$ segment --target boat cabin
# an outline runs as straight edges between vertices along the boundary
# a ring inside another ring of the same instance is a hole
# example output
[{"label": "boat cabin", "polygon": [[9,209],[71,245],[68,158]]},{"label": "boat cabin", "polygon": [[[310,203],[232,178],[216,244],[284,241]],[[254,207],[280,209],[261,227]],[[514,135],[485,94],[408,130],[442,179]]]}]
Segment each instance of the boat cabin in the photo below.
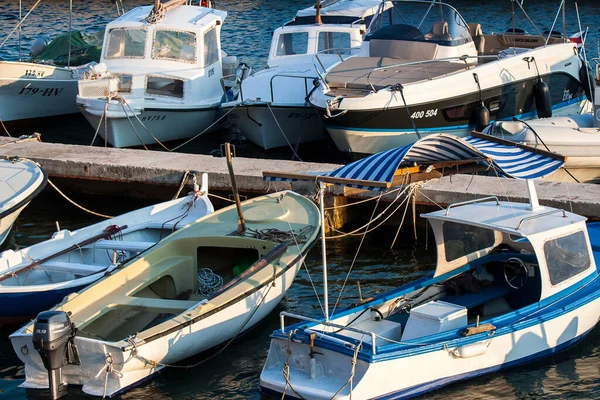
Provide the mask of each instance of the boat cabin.
[{"label": "boat cabin", "polygon": [[[135,8],[107,25],[101,59],[101,63],[105,64],[109,74],[118,78],[118,92],[125,97],[147,98],[158,98],[162,101],[181,103],[185,100],[194,102],[205,101],[207,95],[214,94],[216,98],[222,95],[220,79],[223,75],[220,36],[221,27],[227,15],[224,11],[194,6],[180,6],[167,12],[154,23],[150,23],[152,6],[144,6]],[[85,87],[80,92],[80,97],[87,97]]]}]

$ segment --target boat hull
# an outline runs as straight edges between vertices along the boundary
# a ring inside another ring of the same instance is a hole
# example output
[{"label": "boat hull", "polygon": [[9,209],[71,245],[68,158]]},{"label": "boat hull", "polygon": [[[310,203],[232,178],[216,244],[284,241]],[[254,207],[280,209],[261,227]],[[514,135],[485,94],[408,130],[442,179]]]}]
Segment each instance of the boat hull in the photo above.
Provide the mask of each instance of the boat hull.
[{"label": "boat hull", "polygon": [[13,122],[78,113],[75,101],[78,91],[77,80],[73,78],[70,69],[37,64],[18,62],[0,62],[0,117],[3,122]]},{"label": "boat hull", "polygon": [[[103,123],[98,132],[101,142],[106,141],[115,148],[157,144],[157,140],[163,142],[190,138],[201,133],[217,120],[219,110],[217,105],[204,108],[192,109],[154,109],[148,108],[125,113],[119,105],[120,110],[115,111],[113,115],[108,113],[106,131]],[[94,129],[97,129],[100,123],[104,107],[97,108],[81,107],[82,113]],[[109,111],[116,107],[112,103]]]},{"label": "boat hull", "polygon": [[0,246],[5,241],[15,221],[18,217],[21,212],[29,203],[26,204],[13,212],[1,218],[0,219]]},{"label": "boat hull", "polygon": [[[272,283],[263,286],[248,296],[236,299],[234,303],[180,330],[174,331],[152,341],[136,345],[134,349],[136,356],[132,356],[132,351],[125,351],[107,342],[80,337],[76,337],[75,344],[78,348],[82,365],[68,365],[62,368],[62,383],[70,385],[82,385],[83,392],[97,396],[114,396],[146,380],[161,370],[165,366],[146,364],[143,359],[156,361],[162,364],[172,364],[214,347],[227,341],[254,326],[277,306],[291,285],[303,261],[303,256]],[[25,364],[26,381],[20,387],[37,389],[48,388],[48,376],[38,352],[33,349],[30,335],[14,334],[11,339],[15,352]],[[106,354],[110,354],[116,373],[106,373],[107,360]]]},{"label": "boat hull", "polygon": [[[253,143],[266,150],[274,148],[291,146],[295,148],[298,144],[327,139],[325,127],[312,107],[294,106],[281,106],[273,105],[269,106],[265,103],[252,103],[237,106],[229,115],[234,125]],[[227,112],[232,107],[224,107],[222,111]]]},{"label": "boat hull", "polygon": [[[543,322],[520,330],[516,325],[511,333],[490,336],[472,344],[472,350],[478,345],[482,348],[471,357],[462,357],[457,355],[458,348],[451,346],[431,352],[413,352],[413,356],[391,355],[386,359],[371,363],[358,359],[353,380],[352,398],[400,399],[413,397],[452,383],[534,361],[571,347],[584,338],[594,327],[600,317],[600,298],[596,298],[553,319],[540,318]],[[320,378],[311,379],[308,345],[290,342],[290,381],[295,391],[307,399],[328,399],[350,379],[352,355],[315,347],[315,351],[319,352],[316,371],[333,371],[322,374]],[[261,374],[260,389],[264,396],[281,398],[285,388],[286,398],[298,398],[284,380],[282,372],[283,364],[288,357],[287,352],[288,343],[285,339],[273,338],[269,352],[269,357]],[[350,399],[350,392],[346,386],[335,399]],[[389,371],[394,371],[394,375],[402,379],[389,379]]]}]

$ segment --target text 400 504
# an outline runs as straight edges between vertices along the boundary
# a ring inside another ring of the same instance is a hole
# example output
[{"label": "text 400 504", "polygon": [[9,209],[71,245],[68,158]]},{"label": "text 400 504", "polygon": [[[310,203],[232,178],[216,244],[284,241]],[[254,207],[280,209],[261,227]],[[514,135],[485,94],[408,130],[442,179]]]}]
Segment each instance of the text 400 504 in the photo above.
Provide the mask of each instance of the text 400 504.
[{"label": "text 400 504", "polygon": [[53,96],[57,96],[62,92],[64,88],[47,88],[43,89],[36,87],[24,87],[20,90],[19,95],[30,95]]}]

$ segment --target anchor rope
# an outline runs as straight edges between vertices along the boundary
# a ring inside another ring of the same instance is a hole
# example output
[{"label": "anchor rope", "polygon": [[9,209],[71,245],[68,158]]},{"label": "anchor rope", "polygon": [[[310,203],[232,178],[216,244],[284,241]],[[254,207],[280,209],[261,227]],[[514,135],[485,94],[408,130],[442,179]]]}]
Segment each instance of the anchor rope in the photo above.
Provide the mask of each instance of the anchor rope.
[{"label": "anchor rope", "polygon": [[303,161],[298,155],[296,151],[288,139],[280,125],[271,107],[269,102],[264,103],[266,104],[276,124],[287,143],[293,153],[293,156],[298,160],[302,162]]}]

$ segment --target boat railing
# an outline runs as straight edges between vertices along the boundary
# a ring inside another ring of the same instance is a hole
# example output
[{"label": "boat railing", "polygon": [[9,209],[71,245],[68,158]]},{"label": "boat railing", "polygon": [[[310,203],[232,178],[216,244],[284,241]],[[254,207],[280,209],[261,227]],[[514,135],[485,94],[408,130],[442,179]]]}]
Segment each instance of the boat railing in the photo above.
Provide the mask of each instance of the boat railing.
[{"label": "boat railing", "polygon": [[552,215],[558,213],[563,213],[562,217],[565,218],[567,217],[566,212],[565,210],[561,209],[557,209],[547,212],[530,216],[524,218],[520,220],[519,224],[517,225],[516,230],[520,230],[521,227],[524,222],[530,220],[547,216]]},{"label": "boat railing", "polygon": [[231,78],[235,77],[236,78],[236,82],[239,88],[239,93],[240,97],[243,101],[242,83],[241,85],[242,81],[235,72],[234,74],[233,74],[229,74],[221,77],[220,80],[221,86],[224,94],[227,96],[227,89],[225,85],[225,80]]},{"label": "boat railing", "polygon": [[500,57],[496,55],[472,56],[466,55],[461,55],[463,56],[449,57],[430,60],[414,61],[396,64],[380,67],[375,68],[370,71],[367,75],[367,82],[373,92],[377,91],[372,83],[371,84],[370,78],[373,73],[379,71],[383,71],[392,68],[402,67],[414,65],[419,65],[423,66],[423,70],[427,75],[429,80],[432,80],[433,78],[428,72],[425,67],[426,64],[432,64],[437,62],[462,61],[465,63],[465,68],[468,69],[471,65],[466,61],[474,59],[478,60],[481,59],[497,59]]},{"label": "boat railing", "polygon": [[[344,55],[341,53],[349,51],[349,54],[345,54],[347,58],[358,53],[361,49],[358,47],[352,47],[348,48],[330,48],[321,50],[314,54],[315,58],[321,67],[323,72],[323,73],[327,70],[318,55],[336,55],[339,57],[340,61],[344,61]],[[317,71],[318,73],[318,68]]]},{"label": "boat railing", "polygon": [[453,203],[447,206],[445,213],[446,217],[450,213],[450,209],[454,207],[472,204],[489,201],[491,200],[495,200],[497,206],[500,206],[500,202],[497,196],[490,196],[488,197],[480,198],[461,202]]},{"label": "boat railing", "polygon": [[[287,312],[280,312],[281,333],[285,334],[285,316],[303,321],[316,323],[325,326],[353,332],[356,333],[369,336],[371,339],[372,354],[376,355],[376,334],[373,332],[355,328],[337,324],[327,321],[323,321],[313,318]],[[331,341],[354,347],[355,349],[356,345],[328,335],[327,332],[304,329],[309,333],[316,333]]]},{"label": "boat railing", "polygon": [[[308,83],[307,85],[308,80],[313,81],[319,78],[315,77],[311,77],[294,75],[284,74],[276,74],[271,77],[270,82],[270,88],[271,102],[274,102],[274,92],[273,83],[276,77],[277,78],[281,78],[304,79],[305,94],[305,98],[307,97],[309,92],[308,87]],[[240,97],[241,101],[243,101],[243,97]],[[240,90],[240,94],[241,96],[241,92]]]}]

